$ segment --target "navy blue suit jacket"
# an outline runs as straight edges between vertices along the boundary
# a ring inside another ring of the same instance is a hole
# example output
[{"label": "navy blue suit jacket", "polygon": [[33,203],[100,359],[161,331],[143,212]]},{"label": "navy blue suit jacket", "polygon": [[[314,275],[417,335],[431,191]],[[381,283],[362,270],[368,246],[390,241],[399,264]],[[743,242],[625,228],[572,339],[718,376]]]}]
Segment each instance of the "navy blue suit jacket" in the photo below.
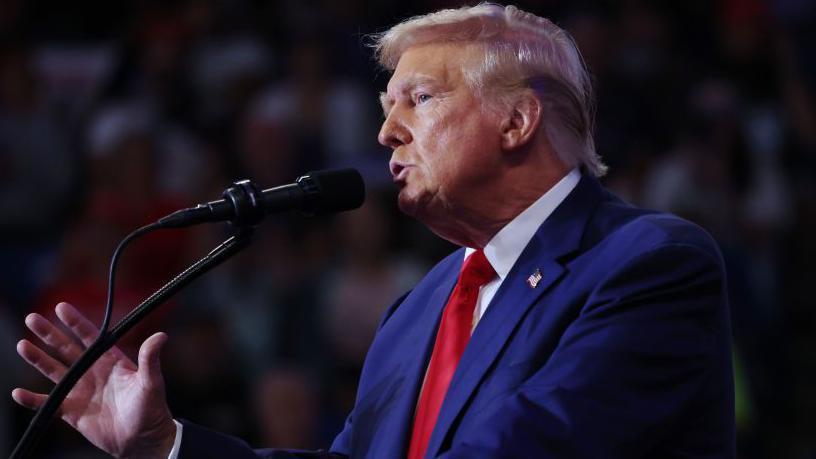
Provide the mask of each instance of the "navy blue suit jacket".
[{"label": "navy blue suit jacket", "polygon": [[[735,436],[729,316],[722,260],[714,241],[699,227],[671,215],[645,211],[626,204],[603,189],[594,178],[585,175],[573,191],[538,230],[503,283],[478,324],[453,377],[427,451],[427,457],[456,458],[735,458]],[[181,450],[181,458],[333,457],[394,458],[405,457],[416,402],[444,305],[454,285],[464,257],[460,249],[436,265],[416,287],[387,310],[365,360],[353,411],[329,451],[252,450],[241,441],[186,423]],[[538,269],[543,277],[534,289],[525,280]]]}]

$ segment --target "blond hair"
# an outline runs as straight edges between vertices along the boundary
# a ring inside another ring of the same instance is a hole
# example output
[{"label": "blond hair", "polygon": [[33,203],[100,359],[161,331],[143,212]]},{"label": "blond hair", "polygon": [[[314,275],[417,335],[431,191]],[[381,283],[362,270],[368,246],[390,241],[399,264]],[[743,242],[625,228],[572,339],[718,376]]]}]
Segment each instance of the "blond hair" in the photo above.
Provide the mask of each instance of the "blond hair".
[{"label": "blond hair", "polygon": [[603,175],[607,169],[596,152],[593,137],[594,101],[591,81],[580,53],[571,36],[550,21],[512,6],[483,3],[476,6],[444,10],[411,18],[394,26],[385,32],[373,36],[373,46],[377,59],[384,68],[393,71],[402,55],[409,47],[434,43],[462,42],[478,44],[484,48],[484,60],[475,68],[463,70],[468,84],[476,91],[491,98],[494,104],[507,104],[519,89],[530,88],[537,94],[542,103],[545,121],[542,125],[548,140],[561,160],[571,167],[582,166],[597,177]]}]

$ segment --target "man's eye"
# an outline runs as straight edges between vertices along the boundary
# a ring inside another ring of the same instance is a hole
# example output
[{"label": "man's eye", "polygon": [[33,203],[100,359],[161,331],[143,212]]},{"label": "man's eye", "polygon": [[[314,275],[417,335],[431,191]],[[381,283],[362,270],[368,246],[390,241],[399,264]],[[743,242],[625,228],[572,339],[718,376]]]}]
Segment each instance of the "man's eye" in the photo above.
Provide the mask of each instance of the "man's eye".
[{"label": "man's eye", "polygon": [[430,100],[432,97],[431,95],[422,93],[423,94],[418,94],[416,97],[416,103],[419,104],[423,104]]}]

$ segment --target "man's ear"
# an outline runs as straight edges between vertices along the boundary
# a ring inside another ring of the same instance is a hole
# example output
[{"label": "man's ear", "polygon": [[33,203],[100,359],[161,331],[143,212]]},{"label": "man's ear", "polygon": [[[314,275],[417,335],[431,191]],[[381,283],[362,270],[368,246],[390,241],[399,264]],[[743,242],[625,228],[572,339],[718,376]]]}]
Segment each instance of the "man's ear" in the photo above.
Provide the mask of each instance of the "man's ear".
[{"label": "man's ear", "polygon": [[527,144],[534,138],[538,131],[542,120],[542,105],[538,98],[534,96],[531,92],[526,92],[518,97],[503,121],[501,127],[501,143],[503,151],[513,151]]}]

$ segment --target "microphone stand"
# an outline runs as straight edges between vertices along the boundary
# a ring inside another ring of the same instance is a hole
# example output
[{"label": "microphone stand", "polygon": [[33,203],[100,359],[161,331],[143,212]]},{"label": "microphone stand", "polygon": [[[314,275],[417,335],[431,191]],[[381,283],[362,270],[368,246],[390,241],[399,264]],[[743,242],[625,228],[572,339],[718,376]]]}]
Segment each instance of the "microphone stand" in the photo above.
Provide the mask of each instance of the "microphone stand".
[{"label": "microphone stand", "polygon": [[250,226],[240,226],[235,234],[216,247],[208,254],[191,265],[155,292],[141,303],[109,331],[105,332],[90,346],[71,367],[63,378],[52,390],[46,402],[38,411],[12,453],[9,459],[22,459],[29,455],[47,427],[57,410],[68,394],[85,372],[126,333],[147,315],[172,296],[200,276],[238,253],[249,245],[253,231]]}]

